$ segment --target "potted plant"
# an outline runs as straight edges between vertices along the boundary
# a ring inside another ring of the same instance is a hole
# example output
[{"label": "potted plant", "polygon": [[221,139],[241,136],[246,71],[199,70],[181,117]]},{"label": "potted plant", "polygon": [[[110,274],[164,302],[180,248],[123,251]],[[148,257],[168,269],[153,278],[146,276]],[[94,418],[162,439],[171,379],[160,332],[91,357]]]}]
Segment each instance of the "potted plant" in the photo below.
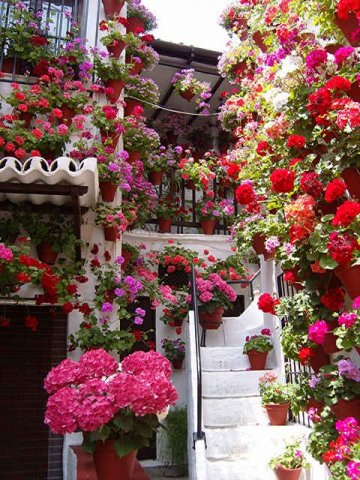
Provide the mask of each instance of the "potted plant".
[{"label": "potted plant", "polygon": [[127,31],[132,32],[138,35],[142,33],[151,31],[157,27],[157,21],[155,16],[143,5],[135,0],[128,0],[127,19]]},{"label": "potted plant", "polygon": [[98,56],[94,56],[94,66],[96,75],[103,83],[105,87],[107,99],[112,103],[116,102],[120,96],[123,89],[129,78],[129,67],[121,62],[120,60],[113,57],[110,57],[106,63]]},{"label": "potted plant", "polygon": [[222,322],[222,316],[225,308],[229,308],[231,306],[231,302],[235,301],[237,297],[235,290],[222,279],[221,276],[216,273],[210,273],[206,272],[197,275],[196,284],[199,308],[199,317],[200,323],[204,329],[209,329],[213,330],[219,328]]},{"label": "potted plant", "polygon": [[155,215],[158,220],[159,228],[159,233],[167,233],[171,232],[171,227],[173,219],[181,214],[181,211],[179,205],[179,199],[175,198],[174,199],[170,198],[160,198],[154,210]]},{"label": "potted plant", "polygon": [[167,244],[161,252],[159,258],[159,277],[161,282],[171,286],[182,287],[187,287],[190,279],[189,274],[190,274],[192,265],[201,264],[203,260],[199,256],[198,252],[184,247],[179,244],[172,241]]},{"label": "potted plant", "polygon": [[[177,400],[177,394],[169,379],[171,372],[170,362],[157,352],[137,352],[125,358],[121,364],[121,372],[115,359],[102,349],[95,349],[83,354],[78,363],[66,359],[49,372],[45,380],[45,388],[49,395],[45,416],[45,422],[53,432],[62,435],[82,430],[84,436],[83,448],[94,455],[94,463],[99,480],[108,480],[120,475],[123,480],[131,480],[133,472],[137,449],[148,445],[150,439],[159,426],[158,416]],[[60,414],[58,407],[62,405]]]},{"label": "potted plant", "polygon": [[116,107],[109,105],[99,105],[94,108],[92,115],[92,121],[93,125],[99,128],[103,144],[114,149],[116,148],[120,135],[124,133],[124,128],[122,120],[120,116],[118,116],[118,111]]},{"label": "potted plant", "polygon": [[283,384],[278,381],[276,374],[270,372],[259,378],[259,388],[262,404],[266,410],[270,421],[270,425],[286,425],[289,409],[293,398],[295,394],[295,386],[291,384]]},{"label": "potted plant", "polygon": [[[163,292],[165,295],[161,302],[164,304],[163,314],[160,319],[165,324],[171,327],[181,328],[184,320],[188,314],[189,310],[189,303],[188,298],[189,294],[187,289],[187,285],[181,285],[180,282],[176,282],[176,284],[170,285],[173,289],[170,295],[168,291]],[[178,280],[179,276],[174,278]],[[181,290],[181,288],[185,288],[185,290]]]},{"label": "potted plant", "polygon": [[345,311],[338,315],[337,321],[339,326],[334,330],[334,335],[337,337],[336,344],[341,350],[349,350],[352,348],[356,348],[357,351],[360,352],[360,323],[359,312],[360,306],[359,302],[355,299],[352,304],[352,311]]},{"label": "potted plant", "polygon": [[125,86],[125,100],[126,104],[125,109],[125,115],[128,116],[133,115],[136,111],[136,107],[142,107],[144,101],[146,107],[146,102],[153,105],[158,103],[160,94],[159,89],[157,85],[152,79],[148,78],[144,78],[137,76],[131,76],[128,82]]},{"label": "potted plant", "polygon": [[179,94],[188,101],[191,101],[196,95],[196,103],[198,104],[198,108],[202,111],[207,111],[209,107],[208,101],[211,97],[211,85],[207,82],[202,82],[198,80],[194,77],[195,71],[194,69],[184,69],[175,74],[171,81],[175,92]]},{"label": "potted plant", "polygon": [[121,263],[121,268],[124,272],[125,271],[128,265],[131,264],[137,260],[140,256],[140,250],[138,246],[129,244],[129,243],[124,242],[122,243],[122,247],[121,256],[122,256],[124,260],[122,264]]},{"label": "potted plant", "polygon": [[165,338],[161,341],[162,349],[163,347],[165,357],[172,363],[174,369],[181,370],[183,361],[185,357],[185,343],[179,338],[173,340]]},{"label": "potted plant", "polygon": [[102,0],[105,16],[107,19],[111,19],[119,15],[124,5],[126,0]]},{"label": "potted plant", "polygon": [[160,142],[159,134],[153,129],[146,126],[143,118],[127,117],[123,123],[125,129],[124,140],[124,149],[129,152],[130,156],[129,159],[130,163],[134,163],[142,158],[146,158],[150,152],[158,149]]},{"label": "potted plant", "polygon": [[155,50],[149,45],[144,42],[137,46],[129,45],[126,50],[126,63],[131,64],[130,68],[130,72],[132,75],[136,75],[140,74],[143,69],[148,70],[153,70],[159,62],[159,56]]},{"label": "potted plant", "polygon": [[176,467],[179,475],[183,476],[187,474],[187,440],[188,436],[187,421],[187,407],[175,407],[170,409],[165,421],[165,433],[168,447],[171,453],[171,461]]},{"label": "potted plant", "polygon": [[125,232],[127,227],[127,222],[125,217],[121,210],[119,210],[119,207],[111,207],[107,205],[102,204],[98,204],[95,209],[96,215],[95,223],[98,225],[102,225],[104,230],[105,240],[108,241],[115,242],[120,239],[121,234]]},{"label": "potted plant", "polygon": [[273,345],[271,339],[271,331],[266,328],[261,330],[260,334],[249,336],[246,337],[246,341],[243,348],[243,353],[248,355],[249,360],[251,368],[251,370],[264,370],[265,368],[267,357],[269,351],[273,350]]},{"label": "potted plant", "polygon": [[204,234],[208,235],[212,235],[214,232],[216,224],[218,220],[221,216],[221,214],[218,202],[213,202],[215,201],[209,199],[204,196],[202,201],[198,202],[196,206],[196,211]]},{"label": "potted plant", "polygon": [[284,453],[272,458],[269,463],[270,468],[273,469],[278,479],[279,480],[299,480],[302,470],[308,468],[308,464],[306,460],[305,456],[301,448],[301,440],[296,440],[292,442],[285,445]]},{"label": "potted plant", "polygon": [[193,189],[197,188],[205,190],[211,189],[210,184],[211,180],[215,179],[215,173],[213,172],[205,159],[202,159],[196,162],[195,158],[188,155],[181,159],[178,165],[179,171],[181,177],[186,183],[186,187]]}]

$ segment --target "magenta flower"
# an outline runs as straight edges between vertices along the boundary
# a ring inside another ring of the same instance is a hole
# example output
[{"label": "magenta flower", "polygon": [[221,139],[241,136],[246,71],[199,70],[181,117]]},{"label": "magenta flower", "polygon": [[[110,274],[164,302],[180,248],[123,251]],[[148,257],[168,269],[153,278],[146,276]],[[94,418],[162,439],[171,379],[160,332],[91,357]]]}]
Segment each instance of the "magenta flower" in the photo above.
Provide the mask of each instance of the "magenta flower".
[{"label": "magenta flower", "polygon": [[309,339],[315,343],[319,345],[323,344],[325,341],[325,336],[328,331],[328,326],[326,322],[322,320],[320,320],[309,326],[308,333]]}]

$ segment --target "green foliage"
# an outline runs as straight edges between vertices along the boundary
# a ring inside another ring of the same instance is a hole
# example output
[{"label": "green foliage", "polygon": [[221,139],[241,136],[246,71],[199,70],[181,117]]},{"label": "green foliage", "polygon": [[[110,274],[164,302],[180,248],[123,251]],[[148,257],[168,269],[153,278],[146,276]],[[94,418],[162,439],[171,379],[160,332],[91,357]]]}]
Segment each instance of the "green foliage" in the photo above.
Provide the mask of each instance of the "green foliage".
[{"label": "green foliage", "polygon": [[308,465],[305,458],[304,454],[301,449],[301,440],[297,440],[285,445],[284,453],[271,459],[269,463],[270,468],[274,469],[278,466],[282,466],[291,469],[303,468],[307,468]]},{"label": "green foliage", "polygon": [[188,434],[187,427],[187,411],[186,407],[176,407],[171,409],[166,419],[165,425],[165,429],[168,445],[171,452],[173,464],[177,465],[181,469],[178,473],[184,474],[186,469],[187,457],[187,438]]},{"label": "green foliage", "polygon": [[266,335],[255,335],[249,338],[249,340],[245,342],[243,349],[243,353],[246,354],[251,350],[254,350],[258,352],[268,352],[272,350],[273,349],[273,345],[270,337]]},{"label": "green foliage", "polygon": [[307,450],[313,457],[321,463],[323,463],[323,454],[328,450],[330,442],[336,439],[337,435],[334,418],[333,416],[329,414],[329,409],[327,408],[321,413],[322,421],[313,425],[313,428],[308,440]]},{"label": "green foliage", "polygon": [[293,397],[295,393],[296,387],[294,384],[283,384],[277,381],[269,382],[261,382],[260,380],[259,387],[260,393],[262,400],[262,405],[273,404],[291,403]]}]

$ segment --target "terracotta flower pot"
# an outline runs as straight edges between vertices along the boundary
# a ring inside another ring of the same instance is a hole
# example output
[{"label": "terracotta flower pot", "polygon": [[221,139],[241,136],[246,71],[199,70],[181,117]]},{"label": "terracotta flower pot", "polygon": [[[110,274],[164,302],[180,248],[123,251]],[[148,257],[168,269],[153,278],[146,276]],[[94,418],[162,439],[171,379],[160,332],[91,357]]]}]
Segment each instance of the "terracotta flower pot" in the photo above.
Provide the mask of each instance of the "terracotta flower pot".
[{"label": "terracotta flower pot", "polygon": [[325,340],[323,344],[322,345],[323,350],[328,354],[332,354],[338,352],[339,348],[336,346],[336,342],[337,338],[332,332],[327,332],[325,336]]},{"label": "terracotta flower pot", "polygon": [[127,64],[132,63],[133,63],[133,66],[130,70],[129,68],[129,73],[132,75],[139,75],[144,67],[144,62],[136,62],[131,58],[127,57],[126,62]]},{"label": "terracotta flower pot", "polygon": [[285,403],[277,404],[271,404],[265,405],[265,408],[269,417],[270,425],[277,426],[279,426],[286,425],[287,421],[290,405],[289,401]]},{"label": "terracotta flower pot", "polygon": [[68,125],[72,122],[71,121],[76,114],[76,111],[66,105],[62,105],[61,109],[63,114],[62,120],[64,124]]},{"label": "terracotta flower pot", "polygon": [[106,88],[112,89],[112,93],[106,93],[106,97],[109,102],[111,103],[115,103],[119,98],[122,92],[125,85],[121,80],[116,80],[110,79],[103,83],[104,84]]},{"label": "terracotta flower pot", "polygon": [[106,241],[115,242],[120,239],[120,234],[116,227],[107,227],[104,225],[103,227],[105,239]]},{"label": "terracotta flower pot", "polygon": [[99,186],[102,198],[104,202],[110,202],[114,201],[116,193],[118,189],[118,184],[114,184],[110,182],[106,181],[101,181],[103,182],[99,182]]},{"label": "terracotta flower pot", "polygon": [[201,227],[205,235],[212,235],[214,232],[216,224],[216,219],[204,219],[200,221]]},{"label": "terracotta flower pot", "polygon": [[309,363],[314,372],[317,373],[319,372],[320,368],[326,365],[330,364],[330,356],[325,352],[321,346],[318,346],[317,348],[313,350],[314,355],[310,358]]},{"label": "terracotta flower pot", "polygon": [[249,361],[251,370],[265,370],[265,369],[268,353],[267,351],[263,352],[259,352],[255,350],[248,350],[247,354]]},{"label": "terracotta flower pot", "polygon": [[356,397],[355,399],[349,400],[340,399],[337,403],[331,406],[331,410],[338,420],[343,420],[347,417],[353,417],[360,421],[360,397]]},{"label": "terracotta flower pot", "polygon": [[195,97],[195,93],[190,89],[183,91],[180,92],[180,96],[189,102]]},{"label": "terracotta flower pot", "polygon": [[360,172],[358,169],[351,167],[344,169],[341,175],[346,184],[348,190],[351,196],[357,199],[360,199]]},{"label": "terracotta flower pot", "polygon": [[127,19],[127,31],[128,33],[133,32],[131,33],[136,33],[141,30],[144,31],[145,31],[145,25],[143,21],[136,17],[130,17],[128,18]]},{"label": "terracotta flower pot", "polygon": [[134,114],[135,109],[142,106],[142,103],[136,100],[132,99],[126,99],[126,105],[124,109],[124,112],[125,116],[129,116]]},{"label": "terracotta flower pot", "polygon": [[104,8],[105,16],[108,19],[112,19],[115,15],[119,15],[124,5],[125,1],[123,0],[102,0]]},{"label": "terracotta flower pot", "polygon": [[52,249],[52,245],[51,243],[47,241],[43,241],[38,245],[36,247],[38,257],[40,261],[49,265],[54,265],[58,256],[58,252],[56,252]]},{"label": "terracotta flower pot", "polygon": [[336,276],[341,282],[344,287],[351,298],[353,299],[360,295],[360,265],[351,266],[350,264],[344,264],[346,265],[341,265],[335,268],[334,272]]},{"label": "terracotta flower pot", "polygon": [[159,186],[162,184],[163,174],[165,172],[161,171],[153,171],[149,173],[149,181],[155,186]]},{"label": "terracotta flower pot", "polygon": [[353,34],[359,27],[359,23],[354,13],[349,13],[348,19],[342,19],[335,15],[334,22],[337,26],[343,33],[349,42],[353,47],[360,47],[360,39],[354,38]]},{"label": "terracotta flower pot", "polygon": [[169,233],[171,232],[172,218],[160,218],[158,219],[159,229],[159,233]]},{"label": "terracotta flower pot", "polygon": [[201,325],[203,329],[210,330],[217,330],[220,326],[222,323],[222,318],[224,310],[225,309],[221,307],[217,307],[211,312],[199,310],[199,320]]},{"label": "terracotta flower pot", "polygon": [[101,139],[104,146],[106,142],[106,146],[110,147],[115,150],[117,146],[120,136],[121,135],[114,132],[108,132],[108,133],[102,130],[100,131],[101,135]]},{"label": "terracotta flower pot", "polygon": [[272,260],[274,257],[274,251],[272,251],[268,252],[265,247],[266,237],[260,234],[260,233],[256,233],[258,234],[255,234],[252,241],[252,245],[257,255],[263,255],[265,261]]},{"label": "terracotta flower pot", "polygon": [[13,74],[19,74],[20,72],[20,67],[19,60],[16,61],[16,65],[14,58],[5,58],[3,61],[2,66],[0,70],[1,71],[4,73]]},{"label": "terracotta flower pot", "polygon": [[349,97],[353,100],[357,102],[360,102],[360,82],[358,81],[354,81],[356,82],[353,82],[350,90],[348,93]]},{"label": "terracotta flower pot", "polygon": [[302,471],[302,467],[295,469],[291,469],[284,467],[280,465],[275,468],[275,473],[278,479],[279,480],[299,480]]},{"label": "terracotta flower pot", "polygon": [[184,358],[179,359],[178,357],[177,359],[173,359],[171,362],[174,369],[176,370],[180,370],[182,369],[183,359]]},{"label": "terracotta flower pot", "polygon": [[121,41],[117,41],[115,44],[111,45],[109,45],[106,47],[109,53],[109,55],[116,59],[118,59],[120,56],[126,45],[125,42]]},{"label": "terracotta flower pot", "polygon": [[104,442],[99,442],[93,455],[95,468],[96,470],[98,480],[132,480],[137,451],[135,450],[123,457],[118,457],[114,448],[114,440],[107,440]]},{"label": "terracotta flower pot", "polygon": [[131,151],[133,152],[128,152],[129,154],[128,162],[131,164],[135,163],[137,161],[141,160],[141,152],[137,151]]},{"label": "terracotta flower pot", "polygon": [[313,399],[309,399],[308,403],[307,401],[306,410],[307,412],[312,408],[316,409],[319,414],[321,413],[324,408],[324,403],[321,402]]},{"label": "terracotta flower pot", "polygon": [[28,112],[19,112],[18,115],[19,119],[25,122],[25,126],[30,126],[31,122],[34,117],[34,113]]}]

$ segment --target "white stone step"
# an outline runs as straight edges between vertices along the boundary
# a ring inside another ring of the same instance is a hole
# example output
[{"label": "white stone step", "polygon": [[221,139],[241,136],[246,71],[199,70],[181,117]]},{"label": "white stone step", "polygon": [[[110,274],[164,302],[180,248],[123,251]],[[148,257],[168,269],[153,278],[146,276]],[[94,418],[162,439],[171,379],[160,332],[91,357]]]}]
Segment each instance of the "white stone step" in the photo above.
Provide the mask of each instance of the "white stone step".
[{"label": "white stone step", "polygon": [[268,425],[269,421],[266,412],[261,405],[261,400],[259,396],[254,396],[250,397],[216,398],[203,398],[203,421],[205,427],[232,427],[246,425]]},{"label": "white stone step", "polygon": [[201,347],[201,353],[202,371],[237,371],[249,369],[249,364],[247,356],[242,353],[242,347]]},{"label": "white stone step", "polygon": [[207,458],[211,460],[230,460],[235,456],[239,459],[244,460],[256,456],[261,450],[266,465],[271,457],[281,453],[284,443],[291,441],[294,438],[306,438],[311,430],[301,425],[290,423],[285,426],[245,426],[229,428],[209,428],[205,429],[207,445],[206,454]]},{"label": "white stone step", "polygon": [[215,479],[218,480],[275,480],[274,472],[267,466],[263,466],[259,464],[259,458],[261,458],[261,453],[259,450],[259,455],[251,460],[241,460],[236,457],[227,460],[217,461],[207,461],[207,469],[208,479],[211,480]]},{"label": "white stone step", "polygon": [[202,375],[203,395],[204,398],[235,397],[242,397],[257,396],[259,393],[259,378],[264,375],[265,371],[203,371]]}]

